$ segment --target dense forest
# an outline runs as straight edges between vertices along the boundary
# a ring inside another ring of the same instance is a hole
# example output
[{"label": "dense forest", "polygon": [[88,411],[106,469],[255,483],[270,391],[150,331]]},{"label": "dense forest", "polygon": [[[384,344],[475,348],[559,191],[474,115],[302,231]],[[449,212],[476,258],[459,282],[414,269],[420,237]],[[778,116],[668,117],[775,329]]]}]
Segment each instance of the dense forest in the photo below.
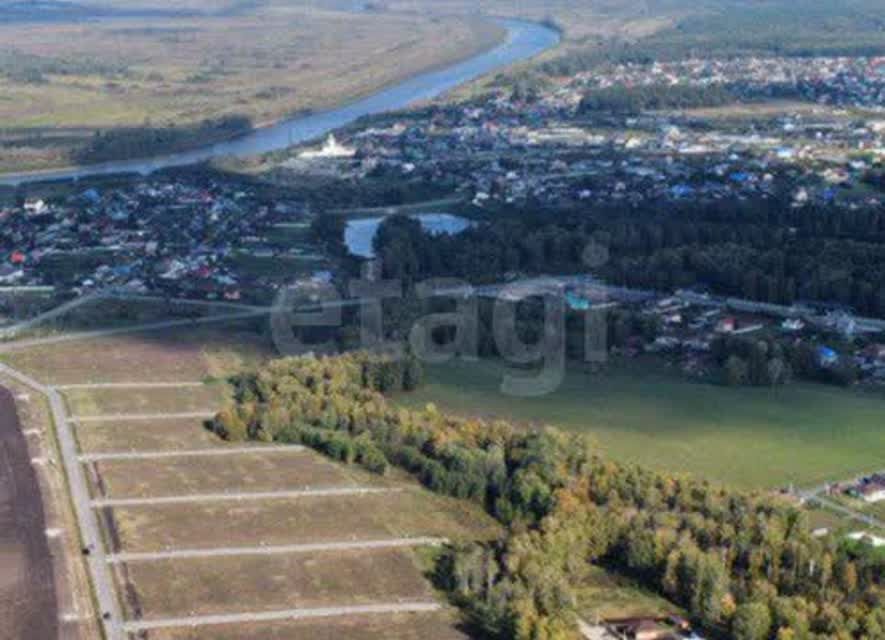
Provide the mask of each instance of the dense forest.
[{"label": "dense forest", "polygon": [[[411,282],[442,276],[463,278],[475,283],[499,281],[509,274],[593,272],[615,285],[666,291],[682,288],[706,289],[719,294],[786,305],[805,299],[848,306],[865,315],[885,317],[885,211],[881,209],[851,209],[828,206],[791,207],[788,199],[768,199],[711,203],[677,202],[646,204],[639,208],[595,206],[561,212],[528,208],[497,217],[493,223],[481,223],[456,236],[431,236],[409,217],[391,217],[383,223],[376,238],[376,254],[381,258],[385,276]],[[587,264],[588,246],[608,259]]]},{"label": "dense forest", "polygon": [[580,106],[580,113],[596,111],[608,111],[620,113],[637,114],[647,110],[674,109],[687,109],[705,107],[714,107],[732,103],[739,99],[740,95],[727,86],[721,85],[693,86],[687,85],[658,85],[630,87],[617,86],[591,91],[584,96]]},{"label": "dense forest", "polygon": [[687,478],[614,463],[594,455],[589,439],[551,429],[525,431],[505,422],[450,417],[432,406],[416,411],[394,405],[383,393],[413,388],[422,381],[417,361],[359,352],[332,358],[303,357],[280,360],[236,379],[236,403],[219,412],[212,425],[218,434],[230,440],[257,440],[307,444],[343,461],[361,464],[381,474],[392,464],[409,472],[432,490],[479,503],[507,527],[507,534],[495,543],[449,548],[437,564],[436,576],[476,629],[493,638],[528,640],[570,640],[578,638],[576,590],[592,565],[634,577],[685,608],[696,623],[737,640],[878,640],[885,635],[882,576],[885,563],[871,549],[811,535],[805,512],[779,498],[735,492]]}]

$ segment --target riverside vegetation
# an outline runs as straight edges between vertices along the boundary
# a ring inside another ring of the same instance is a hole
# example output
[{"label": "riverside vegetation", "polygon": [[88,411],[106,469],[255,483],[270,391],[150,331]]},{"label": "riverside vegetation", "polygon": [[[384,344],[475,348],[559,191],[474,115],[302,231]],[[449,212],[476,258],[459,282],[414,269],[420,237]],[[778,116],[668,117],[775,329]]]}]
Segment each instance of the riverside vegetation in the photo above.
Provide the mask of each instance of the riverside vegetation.
[{"label": "riverside vegetation", "polygon": [[451,547],[437,560],[436,577],[475,629],[491,637],[531,640],[565,640],[579,637],[576,591],[595,566],[634,578],[685,608],[693,619],[714,635],[742,640],[874,640],[885,637],[882,578],[885,558],[872,549],[812,535],[805,510],[771,495],[742,493],[685,477],[612,462],[595,455],[587,438],[553,429],[523,430],[507,422],[451,417],[430,405],[418,411],[393,404],[384,394],[415,389],[421,384],[422,370],[417,360],[358,352],[336,357],[297,357],[275,361],[258,371],[235,378],[235,402],[218,413],[212,427],[224,439],[307,444],[337,459],[384,473],[392,466],[405,470],[433,491],[480,503],[508,529],[497,543]]}]

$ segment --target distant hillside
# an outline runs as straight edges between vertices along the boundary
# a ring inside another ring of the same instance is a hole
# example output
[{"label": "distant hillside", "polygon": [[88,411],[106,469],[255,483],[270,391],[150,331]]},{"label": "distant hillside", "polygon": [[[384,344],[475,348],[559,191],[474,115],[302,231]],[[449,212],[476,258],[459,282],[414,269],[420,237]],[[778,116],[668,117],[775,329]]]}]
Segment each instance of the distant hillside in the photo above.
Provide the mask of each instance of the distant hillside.
[{"label": "distant hillside", "polygon": [[650,18],[659,15],[679,16],[672,25],[643,37],[633,38],[615,35],[591,46],[573,49],[547,66],[549,72],[566,74],[584,70],[606,62],[670,60],[688,57],[726,57],[742,55],[776,56],[845,55],[885,55],[885,16],[882,0],[709,0],[697,2],[682,0],[658,0],[647,4],[644,9]]},{"label": "distant hillside", "polygon": [[45,22],[62,22],[102,18],[125,17],[183,17],[196,14],[192,12],[173,9],[139,8],[119,9],[55,0],[14,0],[8,1],[0,0],[0,23]]}]

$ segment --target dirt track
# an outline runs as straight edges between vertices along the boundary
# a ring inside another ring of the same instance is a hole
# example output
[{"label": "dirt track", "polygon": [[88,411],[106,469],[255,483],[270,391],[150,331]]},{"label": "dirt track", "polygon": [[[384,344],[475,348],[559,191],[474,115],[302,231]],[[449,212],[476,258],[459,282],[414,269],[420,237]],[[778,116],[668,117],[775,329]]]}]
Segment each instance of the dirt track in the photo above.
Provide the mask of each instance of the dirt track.
[{"label": "dirt track", "polygon": [[31,464],[27,445],[21,430],[12,395],[7,389],[0,387],[0,640],[54,640],[58,635],[58,614],[52,562],[45,532],[45,518],[37,476]]}]

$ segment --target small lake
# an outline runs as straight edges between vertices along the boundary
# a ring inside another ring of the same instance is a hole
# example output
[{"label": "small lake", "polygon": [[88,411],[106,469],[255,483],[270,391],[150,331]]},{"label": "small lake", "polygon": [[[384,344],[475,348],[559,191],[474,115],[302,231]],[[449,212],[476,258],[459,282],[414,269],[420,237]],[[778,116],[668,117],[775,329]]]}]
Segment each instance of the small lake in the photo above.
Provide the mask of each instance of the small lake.
[{"label": "small lake", "polygon": [[[345,244],[352,255],[363,258],[374,258],[373,241],[384,218],[383,217],[350,220],[347,225],[344,238]],[[472,225],[471,221],[462,217],[446,213],[429,213],[409,216],[420,222],[424,230],[432,235],[449,234],[453,235],[462,232]]]}]

